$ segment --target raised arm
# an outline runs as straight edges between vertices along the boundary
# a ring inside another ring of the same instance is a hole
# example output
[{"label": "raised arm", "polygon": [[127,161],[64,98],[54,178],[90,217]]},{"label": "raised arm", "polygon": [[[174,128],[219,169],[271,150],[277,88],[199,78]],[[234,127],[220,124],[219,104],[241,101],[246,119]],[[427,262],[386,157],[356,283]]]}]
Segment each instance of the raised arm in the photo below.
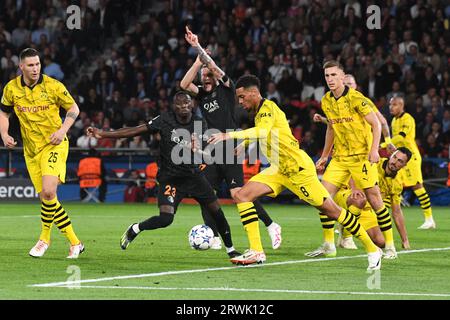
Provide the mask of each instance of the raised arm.
[{"label": "raised arm", "polygon": [[201,63],[205,65],[214,75],[216,79],[221,79],[226,86],[230,86],[230,80],[226,77],[225,72],[218,67],[214,61],[205,50],[201,46],[199,43],[198,38],[187,26],[186,29],[185,40],[193,47],[197,49],[198,53],[198,57]]},{"label": "raised arm", "polygon": [[199,91],[198,87],[194,84],[193,83],[194,80],[197,74],[201,68],[202,67],[202,63],[200,60],[199,56],[198,56],[194,63],[184,76],[180,83],[180,87],[184,90],[188,91],[195,95],[197,95]]},{"label": "raised arm", "polygon": [[136,136],[141,135],[149,131],[147,124],[144,124],[136,127],[122,128],[117,130],[105,131],[94,127],[90,127],[86,130],[86,134],[90,137],[94,137],[98,139],[105,138],[115,138],[113,139],[122,138],[127,138]]}]

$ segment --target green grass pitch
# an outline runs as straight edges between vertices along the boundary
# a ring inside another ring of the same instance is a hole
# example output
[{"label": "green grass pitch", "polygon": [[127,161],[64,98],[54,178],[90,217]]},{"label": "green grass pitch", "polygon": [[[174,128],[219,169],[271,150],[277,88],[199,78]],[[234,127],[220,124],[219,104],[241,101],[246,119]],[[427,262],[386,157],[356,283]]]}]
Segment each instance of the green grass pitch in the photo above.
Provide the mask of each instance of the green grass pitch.
[{"label": "green grass pitch", "polygon": [[[40,227],[39,204],[2,204],[0,208],[0,299],[94,299],[209,300],[241,300],[374,299],[450,299],[450,209],[446,207],[434,207],[433,212],[438,228],[434,230],[416,230],[423,220],[420,208],[403,208],[412,249],[406,252],[399,249],[399,259],[394,261],[383,261],[381,273],[366,273],[367,261],[361,244],[356,240],[359,250],[338,249],[338,257],[329,259],[310,259],[304,256],[305,252],[315,249],[321,242],[322,233],[317,212],[311,207],[299,205],[265,205],[268,212],[282,227],[283,242],[280,250],[273,250],[265,227],[260,223],[261,233],[267,256],[267,263],[256,267],[237,267],[230,263],[224,250],[197,251],[190,249],[186,235],[193,225],[202,223],[199,207],[194,205],[181,205],[173,224],[167,228],[144,232],[124,251],[119,248],[119,239],[125,229],[133,222],[138,222],[157,213],[157,207],[152,204],[84,204],[68,202],[64,205],[72,220],[76,232],[85,245],[87,250],[76,260],[67,260],[68,242],[54,226],[51,246],[44,257],[38,259],[28,256],[28,252],[38,238]],[[230,224],[236,249],[242,251],[247,248],[247,240],[234,205],[223,207]],[[400,244],[398,234],[394,231],[396,242]]]}]

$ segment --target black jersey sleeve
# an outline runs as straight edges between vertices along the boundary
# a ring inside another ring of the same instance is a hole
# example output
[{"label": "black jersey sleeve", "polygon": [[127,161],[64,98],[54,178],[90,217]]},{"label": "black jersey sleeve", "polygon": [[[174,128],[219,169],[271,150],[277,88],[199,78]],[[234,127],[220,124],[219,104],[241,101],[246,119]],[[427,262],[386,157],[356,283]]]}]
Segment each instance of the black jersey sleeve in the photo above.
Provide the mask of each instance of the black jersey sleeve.
[{"label": "black jersey sleeve", "polygon": [[158,132],[161,130],[161,126],[162,122],[161,116],[156,116],[147,123],[147,127],[150,133],[153,133]]},{"label": "black jersey sleeve", "polygon": [[8,106],[1,103],[0,104],[0,110],[6,113],[12,113],[14,109],[14,107],[12,106]]}]

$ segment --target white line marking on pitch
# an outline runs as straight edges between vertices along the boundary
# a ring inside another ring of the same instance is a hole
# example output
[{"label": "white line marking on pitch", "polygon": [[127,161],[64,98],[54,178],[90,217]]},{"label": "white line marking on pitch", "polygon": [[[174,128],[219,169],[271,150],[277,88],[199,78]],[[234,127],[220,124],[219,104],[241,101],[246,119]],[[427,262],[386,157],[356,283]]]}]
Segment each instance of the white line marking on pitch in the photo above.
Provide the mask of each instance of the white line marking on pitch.
[{"label": "white line marking on pitch", "polygon": [[[329,258],[310,259],[287,261],[268,263],[257,265],[251,265],[244,267],[239,267],[235,266],[200,269],[182,270],[162,272],[143,274],[108,277],[93,279],[89,279],[77,281],[70,281],[47,283],[41,284],[27,285],[33,287],[58,287],[73,286],[85,283],[89,283],[106,281],[127,279],[140,278],[163,276],[172,275],[206,272],[212,271],[233,270],[240,268],[267,267],[280,265],[321,262],[326,261],[331,261],[366,257],[365,253],[364,255],[348,256]],[[445,251],[450,250],[449,246],[444,248],[434,248],[411,250],[398,252],[398,254],[406,254],[422,252],[441,251]]]},{"label": "white line marking on pitch", "polygon": [[286,293],[293,294],[291,293],[310,294],[338,294],[361,295],[372,295],[395,296],[404,296],[437,297],[450,297],[450,293],[414,293],[392,292],[381,292],[377,291],[365,292],[339,291],[330,291],[322,290],[318,291],[310,290],[298,290],[276,289],[265,289],[243,288],[231,288],[227,287],[207,288],[188,288],[166,287],[155,287],[127,286],[123,287],[117,286],[100,286],[84,285],[79,288],[96,289],[118,289],[139,290],[143,290],[180,291],[224,291],[247,292],[277,293]]}]

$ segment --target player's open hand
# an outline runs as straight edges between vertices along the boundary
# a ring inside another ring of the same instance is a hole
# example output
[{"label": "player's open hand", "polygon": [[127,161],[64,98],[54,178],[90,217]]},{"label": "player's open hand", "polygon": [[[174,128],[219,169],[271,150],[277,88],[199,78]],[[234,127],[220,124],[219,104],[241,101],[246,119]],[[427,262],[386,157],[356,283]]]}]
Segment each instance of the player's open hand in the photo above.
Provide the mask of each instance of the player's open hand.
[{"label": "player's open hand", "polygon": [[210,138],[208,139],[208,143],[212,144],[216,144],[221,141],[225,140],[230,139],[230,135],[229,137],[228,133],[215,133],[217,134],[212,134]]},{"label": "player's open hand", "polygon": [[8,135],[7,134],[4,138],[2,135],[3,144],[4,142],[5,147],[10,148],[16,147],[17,143],[14,139],[14,138]]},{"label": "player's open hand", "polygon": [[101,130],[95,127],[88,127],[86,130],[86,135],[89,137],[93,137],[97,139],[98,139],[102,138],[101,134]]},{"label": "player's open hand", "polygon": [[195,47],[199,45],[198,38],[198,36],[193,33],[192,32],[186,25],[186,31],[185,38],[186,40],[191,46]]},{"label": "player's open hand", "polygon": [[50,137],[50,144],[55,145],[59,145],[64,139],[66,133],[63,129],[59,129],[59,130],[53,133]]}]

